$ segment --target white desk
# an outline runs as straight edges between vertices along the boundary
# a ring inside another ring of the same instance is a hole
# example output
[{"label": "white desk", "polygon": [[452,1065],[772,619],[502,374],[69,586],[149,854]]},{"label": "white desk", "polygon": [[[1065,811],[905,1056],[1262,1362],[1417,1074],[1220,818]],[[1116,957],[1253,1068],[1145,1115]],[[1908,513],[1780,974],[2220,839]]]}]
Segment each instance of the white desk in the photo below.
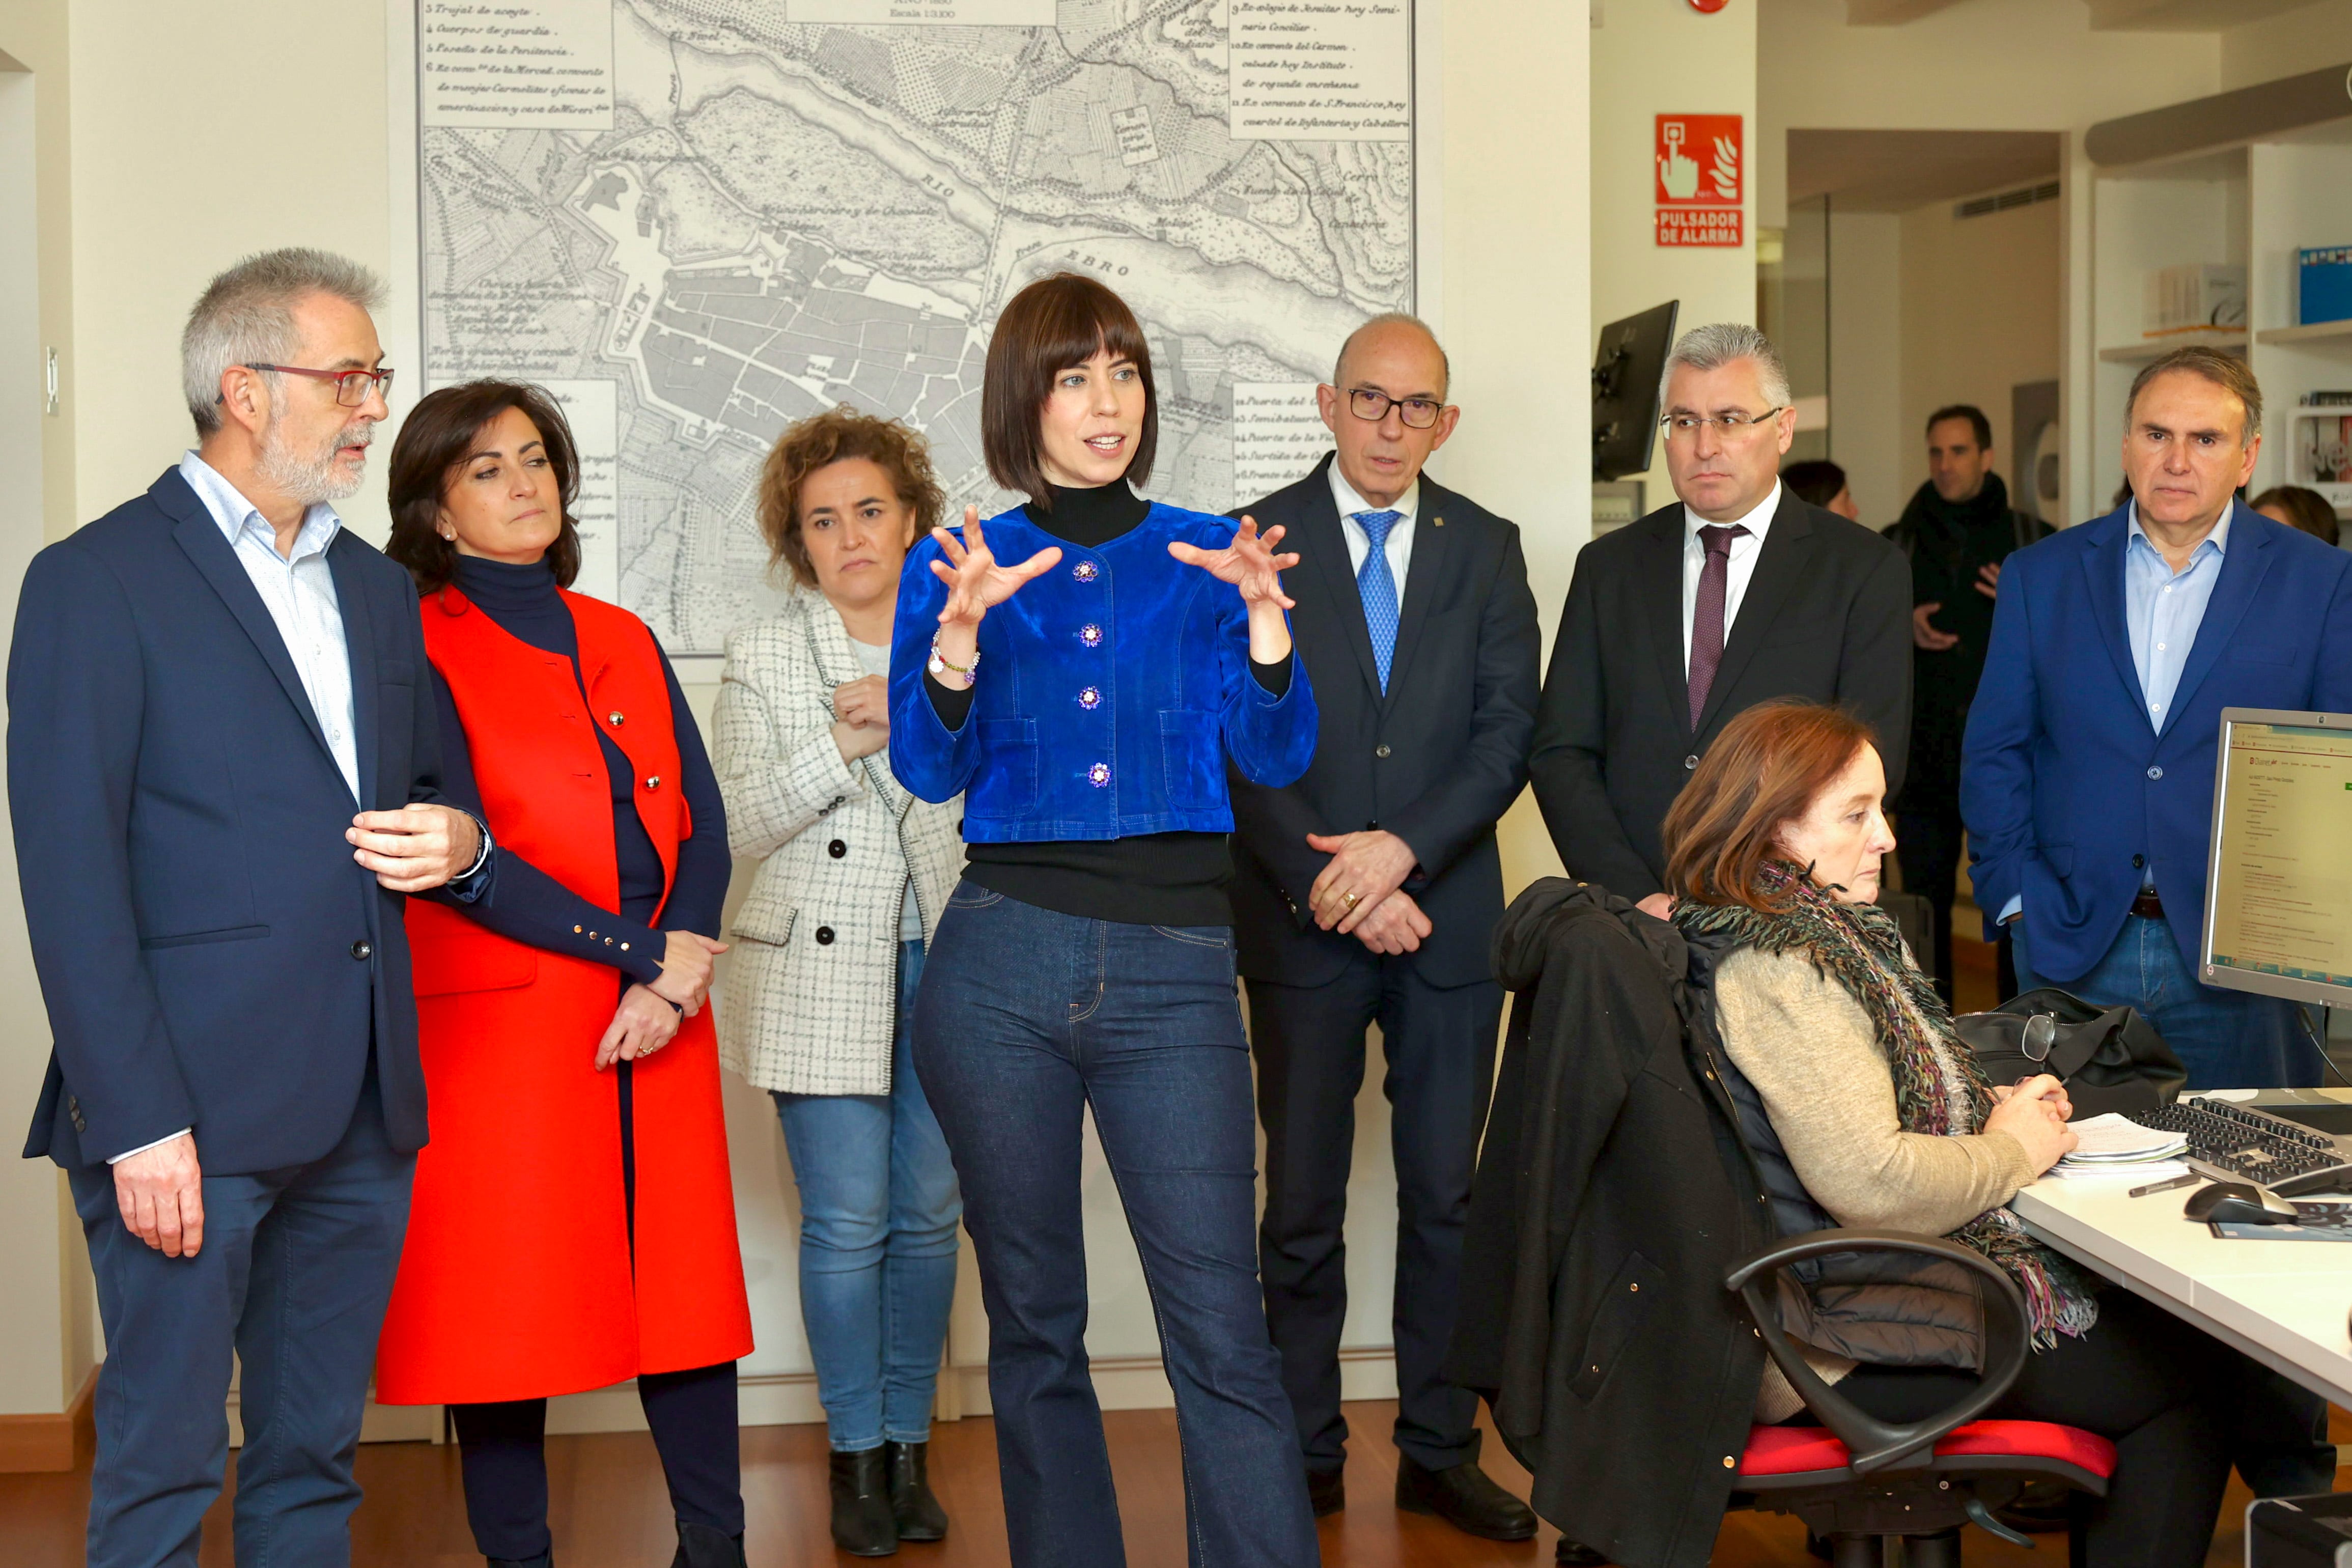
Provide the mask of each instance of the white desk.
[{"label": "white desk", "polygon": [[2011,1206],[2033,1235],[2081,1264],[2161,1306],[2337,1405],[2352,1407],[2352,1243],[2222,1239],[2181,1215],[2185,1202],[2199,1188],[2188,1187],[2134,1199],[2129,1179],[2045,1179],[2020,1192]]}]

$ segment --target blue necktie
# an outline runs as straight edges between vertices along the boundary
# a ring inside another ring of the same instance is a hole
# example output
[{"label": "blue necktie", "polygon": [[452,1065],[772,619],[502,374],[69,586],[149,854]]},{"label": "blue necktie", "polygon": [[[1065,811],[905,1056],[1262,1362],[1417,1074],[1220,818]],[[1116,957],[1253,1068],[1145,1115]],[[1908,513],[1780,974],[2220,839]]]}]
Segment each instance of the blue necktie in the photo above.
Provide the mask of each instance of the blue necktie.
[{"label": "blue necktie", "polygon": [[1385,540],[1403,514],[1395,509],[1353,513],[1371,543],[1357,578],[1382,693],[1386,693],[1399,623],[1399,602],[1396,583],[1385,552]]}]

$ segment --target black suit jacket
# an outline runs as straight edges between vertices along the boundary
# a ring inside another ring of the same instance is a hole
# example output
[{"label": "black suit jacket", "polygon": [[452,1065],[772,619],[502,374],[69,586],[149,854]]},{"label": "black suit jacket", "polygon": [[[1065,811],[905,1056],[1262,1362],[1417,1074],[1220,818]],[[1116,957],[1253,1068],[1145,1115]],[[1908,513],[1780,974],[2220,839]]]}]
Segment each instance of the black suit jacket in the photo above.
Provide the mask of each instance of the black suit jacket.
[{"label": "black suit jacket", "polygon": [[[21,889],[55,1047],[24,1153],[84,1166],[192,1127],[206,1174],[245,1173],[304,1163],[328,1154],[347,1129],[373,1053],[391,1143],[405,1152],[426,1141],[425,1105],[402,896],[383,889],[342,837],[358,807],[273,619],[219,526],[175,468],[138,498],[39,552],[24,581],[8,668],[8,785]],[[345,527],[326,552],[349,647],[360,785],[367,810],[445,801],[439,784],[439,737],[415,594],[408,574]]]},{"label": "black suit jacket", "polygon": [[1300,781],[1276,791],[1227,773],[1235,820],[1234,900],[1240,973],[1254,979],[1311,986],[1337,977],[1359,940],[1319,930],[1309,913],[1309,889],[1330,858],[1307,847],[1307,834],[1336,835],[1377,826],[1397,834],[1414,849],[1419,866],[1405,886],[1434,927],[1412,959],[1430,984],[1447,987],[1489,977],[1488,939],[1504,906],[1495,824],[1522,789],[1539,681],[1540,632],[1516,526],[1423,476],[1389,689],[1382,696],[1356,579],[1328,477],[1329,456],[1309,476],[1244,510],[1263,529],[1281,525],[1302,563],[1286,575],[1296,649],[1315,679],[1320,725],[1315,760]]},{"label": "black suit jacket", "polygon": [[1697,731],[1689,722],[1681,601],[1685,510],[1677,501],[1591,543],[1580,553],[1545,682],[1530,767],[1536,795],[1567,871],[1633,900],[1664,890],[1663,818],[1706,748],[1733,716],[1771,698],[1797,697],[1844,705],[1872,725],[1878,736],[1891,795],[1900,788],[1909,749],[1911,704],[1910,571],[1903,552],[1878,533],[1803,501],[1784,488],[1727,642]]}]

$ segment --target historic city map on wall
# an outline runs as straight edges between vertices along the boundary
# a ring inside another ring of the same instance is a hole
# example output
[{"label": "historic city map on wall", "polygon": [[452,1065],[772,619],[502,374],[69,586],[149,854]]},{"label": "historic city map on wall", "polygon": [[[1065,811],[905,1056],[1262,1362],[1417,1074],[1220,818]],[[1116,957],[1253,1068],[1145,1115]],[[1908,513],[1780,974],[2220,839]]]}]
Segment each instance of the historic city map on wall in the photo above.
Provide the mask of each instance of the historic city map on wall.
[{"label": "historic city map on wall", "polygon": [[953,507],[1010,503],[987,477],[979,445],[980,376],[989,331],[1004,300],[1033,278],[1066,268],[1101,278],[1135,307],[1152,346],[1162,413],[1152,495],[1206,510],[1236,505],[1300,476],[1327,444],[1311,396],[1339,340],[1370,313],[1414,306],[1412,0],[418,0],[415,8],[425,379],[431,387],[485,374],[536,380],[562,396],[583,449],[582,588],[641,613],[674,654],[717,653],[728,629],[775,603],[752,510],[763,453],[787,423],[842,402],[925,429]]}]

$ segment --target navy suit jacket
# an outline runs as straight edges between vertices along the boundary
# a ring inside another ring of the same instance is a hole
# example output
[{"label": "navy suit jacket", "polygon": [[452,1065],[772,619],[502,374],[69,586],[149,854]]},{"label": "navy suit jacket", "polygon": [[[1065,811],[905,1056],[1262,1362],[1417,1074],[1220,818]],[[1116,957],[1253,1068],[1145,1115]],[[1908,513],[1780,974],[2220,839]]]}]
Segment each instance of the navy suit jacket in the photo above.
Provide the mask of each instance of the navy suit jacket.
[{"label": "navy suit jacket", "polygon": [[[356,1106],[373,1044],[388,1133],[398,1150],[420,1148],[427,1133],[402,896],[382,889],[342,837],[357,808],[274,622],[219,526],[174,468],[140,497],[37,554],[23,585],[8,668],[8,784],[22,894],[55,1046],[24,1154],[89,1165],[192,1126],[207,1174],[247,1173],[310,1162],[336,1146]],[[327,552],[350,649],[360,782],[369,810],[441,800],[437,731],[415,595],[408,574],[346,527]]]},{"label": "navy suit jacket", "polygon": [[2059,983],[2085,974],[2114,943],[2148,867],[2186,962],[2200,953],[2221,709],[2226,707],[2352,712],[2352,555],[2235,504],[2221,566],[2162,729],[2151,729],[2126,632],[2125,578],[2127,507],[2012,553],[2003,565],[1988,659],[1965,734],[1960,801],[1971,847],[1974,900],[1990,919],[2021,895],[2036,973]]}]

